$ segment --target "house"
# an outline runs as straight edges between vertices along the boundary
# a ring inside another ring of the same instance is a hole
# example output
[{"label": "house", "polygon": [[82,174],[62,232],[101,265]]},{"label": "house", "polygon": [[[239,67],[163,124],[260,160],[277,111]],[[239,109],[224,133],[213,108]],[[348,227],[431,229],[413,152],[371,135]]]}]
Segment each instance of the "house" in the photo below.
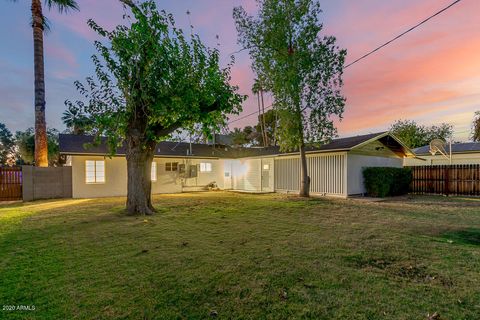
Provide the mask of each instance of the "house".
[{"label": "house", "polygon": [[[451,165],[480,164],[480,142],[471,142],[469,143],[456,143],[452,144],[452,158]],[[405,158],[404,163],[405,166],[419,166],[442,165],[446,165],[450,164],[450,159],[438,153],[435,155],[430,154],[430,146],[427,145],[413,150],[418,158]],[[447,144],[446,149],[447,157],[449,153],[449,147]]]},{"label": "house", "polygon": [[[204,190],[211,183],[216,183],[220,189],[253,192],[298,192],[300,185],[300,162],[298,153],[281,152],[278,147],[254,148],[234,148],[222,145],[191,144],[180,142],[162,142],[157,145],[152,166],[152,193],[175,193]],[[332,140],[330,144],[308,148],[306,152],[311,183],[311,195],[346,196],[365,193],[362,171],[366,167],[402,167],[405,157],[413,157],[414,153],[393,135],[385,132]],[[87,148],[87,144],[92,142],[92,137],[76,135],[60,135],[59,140],[60,154],[65,157],[67,165],[72,167],[72,192],[74,198],[125,196],[127,191],[127,170],[124,147],[118,149],[114,157],[108,157],[105,143]]]}]

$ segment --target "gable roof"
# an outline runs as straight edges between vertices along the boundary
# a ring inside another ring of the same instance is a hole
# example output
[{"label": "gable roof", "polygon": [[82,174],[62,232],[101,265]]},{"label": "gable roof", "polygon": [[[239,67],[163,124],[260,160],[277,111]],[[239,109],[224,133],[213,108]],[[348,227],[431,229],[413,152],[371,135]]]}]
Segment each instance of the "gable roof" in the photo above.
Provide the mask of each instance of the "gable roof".
[{"label": "gable roof", "polygon": [[[190,147],[190,143],[165,141],[157,144],[155,155],[168,157],[225,158],[240,158],[266,156],[272,156],[295,153],[299,151],[285,152],[281,152],[279,147],[259,147],[237,148],[226,146],[216,146],[205,144],[191,144],[192,155],[189,153]],[[309,153],[349,151],[355,148],[375,140],[379,140],[392,150],[402,152],[406,154],[411,151],[406,147],[396,138],[387,132],[382,132],[364,135],[335,139],[330,142],[319,147],[307,147],[305,151]],[[86,149],[85,145],[93,142],[93,137],[91,136],[64,134],[59,134],[59,150],[61,154],[70,155],[107,155],[108,151],[105,138],[102,138],[102,143],[97,146],[91,146]],[[127,153],[124,145],[116,150],[116,155],[121,156]]]},{"label": "gable roof", "polygon": [[[474,153],[476,152],[480,153],[480,142],[470,142],[466,143],[456,143],[452,144],[452,153]],[[414,149],[414,152],[419,155],[430,155],[430,147],[431,146],[427,145]],[[449,147],[447,145],[446,149],[448,153],[449,151]]]}]

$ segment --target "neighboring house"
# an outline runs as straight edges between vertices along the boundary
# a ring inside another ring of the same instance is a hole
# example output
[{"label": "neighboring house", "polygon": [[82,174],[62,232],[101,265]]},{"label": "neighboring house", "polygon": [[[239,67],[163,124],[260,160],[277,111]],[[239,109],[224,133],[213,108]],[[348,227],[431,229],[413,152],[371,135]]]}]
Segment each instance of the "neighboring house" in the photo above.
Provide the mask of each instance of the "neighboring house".
[{"label": "neighboring house", "polygon": [[[452,144],[452,160],[451,164],[455,165],[476,164],[480,164],[480,143],[476,142],[469,143],[456,143]],[[427,145],[413,150],[418,158],[407,158],[403,161],[405,166],[419,166],[442,165],[446,165],[450,164],[450,159],[438,153],[435,155],[430,154],[430,146]],[[446,149],[447,157],[449,153],[449,147],[447,144]]]},{"label": "neighboring house", "polygon": [[[155,157],[152,166],[152,193],[176,193],[190,191],[205,190],[208,184],[215,182],[220,189],[259,192],[298,192],[300,184],[300,163],[298,153],[281,153],[278,147],[254,148],[234,148],[222,146],[169,142],[162,142],[157,145]],[[388,133],[378,133],[367,135],[337,139],[318,148],[307,148],[307,157],[312,195],[346,196],[364,193],[362,170],[366,167],[401,167],[405,157],[414,157],[414,153],[395,137]],[[92,137],[75,135],[60,135],[59,142],[60,153],[66,157],[67,165],[72,166],[72,189],[74,198],[84,198],[118,196],[125,196],[127,191],[127,169],[124,148],[119,148],[114,157],[108,157],[105,144],[85,149],[85,145],[92,142]]]}]

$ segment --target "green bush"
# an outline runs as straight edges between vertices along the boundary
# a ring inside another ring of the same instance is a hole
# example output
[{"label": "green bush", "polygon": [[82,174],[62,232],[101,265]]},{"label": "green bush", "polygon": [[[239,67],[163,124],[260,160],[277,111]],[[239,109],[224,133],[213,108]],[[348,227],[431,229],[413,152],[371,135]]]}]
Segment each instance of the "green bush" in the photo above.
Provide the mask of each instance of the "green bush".
[{"label": "green bush", "polygon": [[379,167],[368,167],[363,170],[364,184],[366,191],[369,196],[380,197],[393,196],[407,194],[412,180],[412,174],[411,169],[407,168]]}]

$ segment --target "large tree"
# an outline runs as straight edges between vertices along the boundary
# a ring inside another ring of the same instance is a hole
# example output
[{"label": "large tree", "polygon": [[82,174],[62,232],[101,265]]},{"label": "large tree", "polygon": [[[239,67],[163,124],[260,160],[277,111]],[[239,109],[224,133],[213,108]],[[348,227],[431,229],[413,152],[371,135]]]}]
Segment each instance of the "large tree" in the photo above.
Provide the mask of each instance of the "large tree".
[{"label": "large tree", "polygon": [[14,151],[14,141],[13,136],[9,129],[2,123],[0,123],[0,166],[6,164],[12,156]]},{"label": "large tree", "polygon": [[480,111],[475,112],[475,113],[472,125],[472,140],[476,142],[479,142],[480,140]]},{"label": "large tree", "polygon": [[438,139],[447,140],[453,137],[453,126],[446,123],[442,123],[439,125],[426,126],[417,124],[414,120],[398,120],[392,124],[389,131],[391,132],[410,148],[416,148],[427,145],[434,139]]},{"label": "large tree", "polygon": [[230,85],[230,66],[222,70],[219,66],[219,52],[204,45],[196,34],[187,39],[182,30],[176,27],[172,15],[157,10],[154,0],[146,1],[138,5],[128,0],[120,0],[132,13],[132,17],[124,16],[128,20],[128,25],[117,26],[113,31],[108,31],[90,20],[88,25],[107,40],[103,42],[94,42],[100,56],[93,56],[97,80],[88,77],[86,85],[76,82],[79,91],[88,99],[85,103],[79,102],[75,104],[91,117],[96,128],[98,142],[101,135],[105,136],[112,155],[120,144],[125,143],[128,176],[127,199],[127,210],[129,214],[153,214],[155,210],[151,203],[151,190],[150,171],[157,143],[168,138],[171,133],[180,128],[191,129],[197,124],[201,124],[204,132],[209,133],[225,124],[228,113],[239,114],[244,97],[237,93],[237,88]]},{"label": "large tree", "polygon": [[343,69],[346,51],[338,48],[335,37],[321,35],[323,26],[319,19],[321,11],[319,2],[315,0],[257,0],[259,11],[257,16],[249,16],[243,7],[234,8],[234,17],[239,35],[239,43],[249,51],[252,62],[252,67],[258,79],[262,79],[262,90],[272,93],[274,100],[274,108],[278,113],[279,126],[276,133],[281,150],[288,151],[298,150],[300,154],[301,172],[300,196],[309,196],[310,180],[308,175],[305,148],[306,144],[322,144],[337,134],[334,124],[335,117],[341,117],[344,110],[345,100],[341,93]]},{"label": "large tree", "polygon": [[[31,0],[31,24],[33,29],[34,55],[34,88],[35,120],[35,165],[42,167],[48,166],[48,144],[47,129],[45,113],[45,85],[44,62],[44,51],[43,38],[45,29],[48,29],[47,21],[43,11],[41,0]],[[54,8],[61,13],[65,13],[71,10],[78,10],[78,6],[75,0],[45,0],[44,3],[48,9]],[[16,2],[18,0],[11,0]]]}]

